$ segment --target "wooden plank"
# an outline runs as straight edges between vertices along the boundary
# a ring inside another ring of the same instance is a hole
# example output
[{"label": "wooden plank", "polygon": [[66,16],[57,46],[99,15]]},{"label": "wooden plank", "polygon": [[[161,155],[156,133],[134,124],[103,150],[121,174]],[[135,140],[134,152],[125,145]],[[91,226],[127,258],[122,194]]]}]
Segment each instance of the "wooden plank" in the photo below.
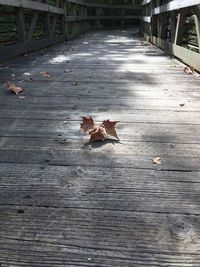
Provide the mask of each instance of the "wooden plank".
[{"label": "wooden plank", "polygon": [[31,42],[20,44],[11,45],[0,49],[0,54],[1,62],[17,56],[37,50],[43,48],[47,46],[56,44],[62,41],[64,41],[64,36],[57,36],[59,37],[49,38],[45,38],[40,40],[36,40]]},{"label": "wooden plank", "polygon": [[[85,35],[75,41],[65,43],[16,59],[1,66],[0,79],[1,83],[0,98],[0,218],[0,262],[2,266],[28,266],[41,267],[58,266],[62,267],[99,266],[109,267],[113,265],[118,267],[127,266],[159,266],[180,267],[199,266],[199,211],[200,137],[199,78],[183,72],[183,66],[166,55],[157,48],[146,45],[137,35],[137,30],[99,31]],[[103,119],[120,120],[117,129],[122,142],[111,141],[88,143],[89,136],[79,133],[80,116],[91,115],[99,124]],[[25,89],[24,93],[18,96],[9,94],[3,83],[8,79]],[[41,76],[40,71],[48,71],[52,77],[47,79]],[[161,157],[161,165],[153,164],[152,158]],[[33,79],[32,83],[28,81],[29,71]],[[64,69],[72,69],[72,73],[64,73]],[[75,81],[79,83],[75,86],[71,85]]]},{"label": "wooden plank", "polygon": [[[26,207],[24,214],[16,214],[22,207],[19,206],[13,207],[6,206],[1,208],[1,218],[3,225],[8,226],[10,231],[6,236],[2,228],[2,234],[1,251],[5,252],[11,247],[10,253],[6,253],[0,257],[2,264],[9,262],[13,266],[18,266],[19,260],[21,265],[38,266],[44,265],[44,260],[48,266],[56,265],[63,266],[68,265],[73,266],[89,266],[93,265],[109,267],[113,264],[120,266],[134,264],[142,267],[147,266],[158,266],[166,263],[170,266],[186,267],[195,262],[199,263],[199,254],[194,252],[198,247],[196,234],[192,236],[194,241],[184,248],[185,253],[180,252],[184,246],[184,242],[176,239],[170,235],[171,231],[182,222],[184,226],[192,225],[192,228],[197,232],[199,219],[194,216],[182,215],[184,216],[174,215],[168,216],[161,214],[157,215],[142,213],[139,217],[137,213],[125,211],[90,210],[66,208],[55,209],[53,208],[46,209],[37,207]],[[13,228],[9,227],[9,223],[9,219],[14,221],[17,227]],[[36,231],[33,225],[38,225],[40,232]],[[54,218],[59,220],[60,230]],[[68,244],[68,240],[73,240],[72,244]],[[7,214],[7,219],[2,216],[2,214]],[[158,248],[161,255],[156,255]],[[10,237],[12,233],[16,238]],[[128,240],[130,246],[126,245]]]},{"label": "wooden plank", "polygon": [[166,12],[170,11],[177,10],[190,7],[197,5],[199,5],[200,3],[200,1],[198,0],[183,0],[185,1],[179,0],[173,0],[171,1],[167,4],[162,5],[158,7],[153,10],[153,15],[155,15]]},{"label": "wooden plank", "polygon": [[111,5],[99,3],[86,2],[82,0],[68,0],[69,3],[72,3],[85,6],[90,7],[98,8],[119,9],[123,8],[128,9],[137,9],[137,10],[141,8],[138,6],[128,5],[124,4],[126,5],[119,5],[117,4]]}]

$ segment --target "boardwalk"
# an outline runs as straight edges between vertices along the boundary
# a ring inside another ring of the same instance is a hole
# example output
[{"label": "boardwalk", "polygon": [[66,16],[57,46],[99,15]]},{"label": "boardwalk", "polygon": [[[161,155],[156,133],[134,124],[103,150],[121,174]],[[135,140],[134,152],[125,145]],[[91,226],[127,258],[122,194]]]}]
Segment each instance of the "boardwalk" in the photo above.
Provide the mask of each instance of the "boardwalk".
[{"label": "boardwalk", "polygon": [[[74,41],[21,57],[1,66],[0,78],[2,82],[0,96],[0,267],[7,267],[79,267],[83,266],[108,267],[163,267],[200,267],[200,99],[200,78],[184,73],[181,65],[158,49],[145,44],[135,31],[127,30],[110,31],[90,33]],[[90,115],[98,122],[106,119],[119,120],[118,131],[121,141],[117,142],[113,141],[88,143],[88,135],[79,134],[80,117]],[[8,79],[24,88],[24,93],[19,96],[8,94],[3,83]],[[152,161],[156,156],[161,158],[161,165],[155,165]],[[51,77],[47,78],[41,76],[40,72],[48,71]],[[71,69],[72,73],[64,73],[64,69]],[[29,81],[29,72],[33,80]]]}]

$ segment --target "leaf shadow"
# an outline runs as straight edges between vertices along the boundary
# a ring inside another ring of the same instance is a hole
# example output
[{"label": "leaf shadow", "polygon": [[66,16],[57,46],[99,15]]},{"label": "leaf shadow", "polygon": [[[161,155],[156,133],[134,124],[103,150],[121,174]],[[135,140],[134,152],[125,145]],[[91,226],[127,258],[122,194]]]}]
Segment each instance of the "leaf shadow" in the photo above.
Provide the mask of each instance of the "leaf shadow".
[{"label": "leaf shadow", "polygon": [[82,146],[83,149],[95,149],[100,148],[108,144],[112,144],[113,145],[121,143],[120,140],[112,139],[108,139],[110,138],[106,139],[105,141],[92,141],[94,142],[89,141]]}]

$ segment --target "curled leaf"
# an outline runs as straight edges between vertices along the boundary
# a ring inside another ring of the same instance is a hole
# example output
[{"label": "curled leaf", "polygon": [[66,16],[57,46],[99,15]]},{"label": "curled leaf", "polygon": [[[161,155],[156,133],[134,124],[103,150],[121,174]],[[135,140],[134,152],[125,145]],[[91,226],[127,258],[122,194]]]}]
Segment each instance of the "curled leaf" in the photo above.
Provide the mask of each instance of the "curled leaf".
[{"label": "curled leaf", "polygon": [[162,163],[161,162],[161,158],[159,157],[154,158],[152,160],[153,164],[161,165]]},{"label": "curled leaf", "polygon": [[7,88],[10,93],[15,93],[16,95],[24,91],[23,90],[21,87],[17,86],[9,81],[7,83]]},{"label": "curled leaf", "polygon": [[80,131],[84,132],[88,132],[94,129],[95,128],[95,124],[91,116],[89,117],[82,117],[83,121],[80,125]]},{"label": "curled leaf", "polygon": [[116,131],[115,126],[118,122],[119,121],[110,121],[109,119],[105,121],[103,121],[102,125],[105,127],[107,135],[113,136],[114,137],[119,140],[119,138]]},{"label": "curled leaf", "polygon": [[105,141],[106,137],[107,137],[107,133],[105,127],[102,125],[98,125],[100,126],[97,126],[92,130],[89,132],[90,136],[90,142],[97,141]]},{"label": "curled leaf", "polygon": [[45,71],[44,72],[40,72],[41,75],[46,78],[50,78],[51,77],[49,73],[50,72]]},{"label": "curled leaf", "polygon": [[184,67],[184,72],[188,74],[193,74],[194,70],[194,68],[193,67],[189,68],[191,67]]}]

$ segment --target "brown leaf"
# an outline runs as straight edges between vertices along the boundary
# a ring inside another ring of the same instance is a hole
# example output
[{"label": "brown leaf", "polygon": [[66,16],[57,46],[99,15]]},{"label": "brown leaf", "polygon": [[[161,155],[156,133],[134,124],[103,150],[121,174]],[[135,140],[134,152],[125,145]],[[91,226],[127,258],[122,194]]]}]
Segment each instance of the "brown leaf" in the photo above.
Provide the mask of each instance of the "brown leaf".
[{"label": "brown leaf", "polygon": [[194,70],[194,68],[193,67],[189,68],[191,67],[184,67],[184,72],[188,74],[193,74]]},{"label": "brown leaf", "polygon": [[70,69],[66,69],[65,68],[64,73],[71,73],[73,71]]},{"label": "brown leaf", "polygon": [[88,132],[94,129],[95,128],[95,124],[91,116],[89,117],[82,117],[83,121],[80,125],[80,131],[87,132]]},{"label": "brown leaf", "polygon": [[10,93],[15,93],[16,95],[24,91],[23,90],[22,88],[17,86],[9,81],[7,83],[7,88]]},{"label": "brown leaf", "polygon": [[106,137],[107,137],[107,133],[105,127],[102,125],[98,126],[97,125],[94,129],[89,132],[90,136],[90,142],[97,141],[105,141]]},{"label": "brown leaf", "polygon": [[50,72],[45,71],[44,72],[40,72],[41,75],[46,78],[50,78],[51,77],[49,73]]},{"label": "brown leaf", "polygon": [[114,137],[119,140],[119,138],[116,131],[115,126],[118,122],[119,121],[110,121],[109,119],[105,121],[103,121],[102,125],[105,127],[107,135],[110,135]]},{"label": "brown leaf", "polygon": [[161,158],[159,157],[154,158],[152,160],[153,164],[161,165],[162,163],[161,162]]}]

